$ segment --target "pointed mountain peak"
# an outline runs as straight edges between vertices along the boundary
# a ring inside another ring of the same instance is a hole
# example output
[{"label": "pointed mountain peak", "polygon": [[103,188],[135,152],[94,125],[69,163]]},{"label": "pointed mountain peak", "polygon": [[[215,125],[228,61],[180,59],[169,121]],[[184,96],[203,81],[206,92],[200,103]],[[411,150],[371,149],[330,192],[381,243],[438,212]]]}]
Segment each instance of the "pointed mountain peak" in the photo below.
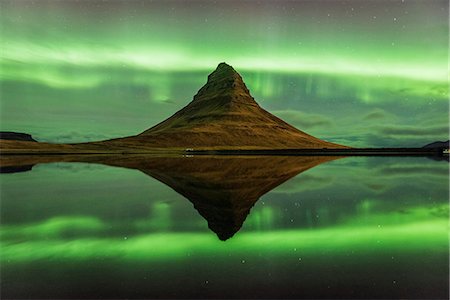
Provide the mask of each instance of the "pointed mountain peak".
[{"label": "pointed mountain peak", "polygon": [[233,67],[229,65],[224,62],[221,62],[217,67],[215,71],[208,76],[208,81],[211,79],[216,79],[226,77],[232,77],[234,78],[238,76],[240,77],[238,73],[235,71]]},{"label": "pointed mountain peak", "polygon": [[199,90],[197,94],[194,98],[194,100],[199,100],[205,98],[212,98],[220,96],[228,95],[241,96],[246,96],[251,97],[250,93],[245,84],[241,76],[236,71],[233,67],[223,62],[222,61],[212,73],[208,75],[208,79],[206,84]]},{"label": "pointed mountain peak", "polygon": [[233,67],[229,65],[225,62],[220,62],[216,69],[216,70],[223,69],[230,69],[234,71]]}]

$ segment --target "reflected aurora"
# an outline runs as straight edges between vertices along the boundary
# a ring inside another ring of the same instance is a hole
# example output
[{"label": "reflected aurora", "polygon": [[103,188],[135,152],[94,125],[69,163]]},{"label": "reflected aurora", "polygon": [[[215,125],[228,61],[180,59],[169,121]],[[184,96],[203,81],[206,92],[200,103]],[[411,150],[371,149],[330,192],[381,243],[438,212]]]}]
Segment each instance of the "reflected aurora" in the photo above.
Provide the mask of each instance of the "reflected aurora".
[{"label": "reflected aurora", "polygon": [[[81,163],[62,163],[40,164],[28,172],[1,175],[2,223],[0,234],[0,254],[2,277],[2,296],[53,298],[123,298],[138,295],[142,298],[153,298],[170,293],[177,298],[227,294],[229,299],[255,294],[254,286],[269,286],[270,290],[256,290],[258,296],[285,293],[285,298],[302,295],[312,298],[325,291],[327,298],[338,295],[345,299],[355,294],[360,298],[369,294],[374,298],[403,298],[407,295],[440,298],[448,293],[448,163],[415,157],[389,158],[354,157],[331,161],[308,170],[263,196],[252,208],[241,230],[224,243],[209,229],[206,221],[188,200],[160,182],[134,170]],[[187,164],[196,163],[189,157]]]},{"label": "reflected aurora", "polygon": [[[134,230],[121,223],[106,223],[91,217],[60,217],[51,219],[38,224],[18,225],[3,225],[1,233],[1,260],[10,263],[19,263],[47,259],[92,259],[100,257],[140,260],[182,259],[186,258],[186,254],[206,256],[211,255],[225,255],[231,251],[239,255],[255,253],[263,249],[268,253],[292,255],[292,249],[296,248],[300,252],[311,255],[318,249],[325,252],[344,253],[349,250],[361,252],[365,252],[401,249],[410,252],[421,251],[430,247],[438,251],[448,251],[448,204],[442,204],[431,208],[423,207],[412,208],[402,213],[373,213],[377,201],[363,200],[358,214],[341,225],[311,229],[273,230],[273,210],[267,206],[251,214],[245,226],[254,229],[240,234],[226,242],[226,246],[209,232],[178,232],[170,231],[170,218],[167,214],[167,204],[158,204],[152,223],[137,221],[133,223]],[[115,236],[110,235],[115,231]]]},{"label": "reflected aurora", "polygon": [[[321,252],[344,253],[350,250],[361,252],[381,252],[386,249],[394,251],[420,252],[431,247],[436,251],[445,253],[448,249],[448,240],[446,236],[448,223],[446,219],[413,223],[383,226],[334,227],[320,230],[282,230],[270,232],[241,233],[237,238],[230,240],[226,245],[218,245],[217,238],[209,233],[160,233],[112,238],[83,238],[79,239],[42,241],[38,240],[30,240],[26,242],[9,244],[2,240],[1,255],[2,261],[8,264],[29,262],[48,259],[67,260],[88,260],[104,257],[110,259],[117,258],[142,261],[157,260],[186,259],[187,254],[194,256],[225,256],[231,251],[238,255],[250,255],[261,251],[261,246],[268,255],[295,255],[299,253],[311,255],[317,254],[319,248]],[[298,253],[294,252],[293,248],[298,249]]]}]

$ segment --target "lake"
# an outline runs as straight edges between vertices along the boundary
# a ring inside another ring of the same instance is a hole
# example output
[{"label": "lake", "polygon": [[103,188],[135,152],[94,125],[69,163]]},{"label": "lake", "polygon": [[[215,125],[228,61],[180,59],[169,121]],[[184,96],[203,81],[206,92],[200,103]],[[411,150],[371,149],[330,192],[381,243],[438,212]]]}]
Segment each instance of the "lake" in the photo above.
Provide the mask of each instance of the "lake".
[{"label": "lake", "polygon": [[42,157],[2,157],[1,194],[1,298],[332,298],[448,298],[449,291],[449,163],[422,157],[284,157],[280,156],[218,157],[164,157],[124,155],[120,156]]}]

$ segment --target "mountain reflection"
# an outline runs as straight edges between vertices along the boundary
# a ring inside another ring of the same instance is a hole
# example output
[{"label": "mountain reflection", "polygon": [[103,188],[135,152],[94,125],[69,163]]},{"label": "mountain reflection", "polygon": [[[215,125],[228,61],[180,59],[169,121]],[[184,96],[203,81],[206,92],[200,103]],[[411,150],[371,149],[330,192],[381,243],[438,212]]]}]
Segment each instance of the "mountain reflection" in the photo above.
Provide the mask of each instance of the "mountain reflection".
[{"label": "mountain reflection", "polygon": [[139,170],[165,184],[189,200],[197,211],[208,223],[208,227],[215,232],[220,240],[227,240],[239,231],[255,203],[265,194],[291,178],[311,168],[328,161],[336,159],[336,157],[320,156],[309,157],[305,156],[210,156],[188,157],[159,157],[144,155],[128,155],[122,156],[92,155],[72,156],[28,156],[24,157],[4,156],[0,157],[0,169],[4,172],[10,173],[15,171],[20,172],[31,170],[33,165],[41,163],[60,162],[79,162],[96,163]]}]

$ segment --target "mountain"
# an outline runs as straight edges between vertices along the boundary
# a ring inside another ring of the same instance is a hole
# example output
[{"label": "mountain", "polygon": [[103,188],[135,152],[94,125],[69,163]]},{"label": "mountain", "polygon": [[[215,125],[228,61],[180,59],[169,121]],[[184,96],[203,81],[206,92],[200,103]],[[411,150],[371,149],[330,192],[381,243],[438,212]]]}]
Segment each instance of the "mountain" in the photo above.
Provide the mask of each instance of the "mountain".
[{"label": "mountain", "polygon": [[207,82],[198,92],[189,104],[164,121],[156,125],[136,136],[123,139],[111,140],[112,144],[126,144],[145,145],[158,148],[179,148],[263,149],[310,148],[344,148],[344,146],[324,141],[299,130],[261,108],[251,95],[242,78],[233,68],[225,63],[220,63],[214,72],[209,75]]},{"label": "mountain", "polygon": [[2,140],[1,149],[3,153],[99,153],[130,153],[192,149],[248,150],[253,149],[298,149],[349,148],[344,146],[324,141],[297,129],[260,107],[251,95],[242,78],[233,68],[225,63],[220,63],[214,72],[209,75],[207,82],[198,92],[189,104],[164,121],[137,135],[104,141],[73,144],[32,143],[28,140],[14,141]]},{"label": "mountain", "polygon": [[448,140],[446,141],[438,141],[428,144],[422,147],[425,148],[449,148],[450,141]]}]

